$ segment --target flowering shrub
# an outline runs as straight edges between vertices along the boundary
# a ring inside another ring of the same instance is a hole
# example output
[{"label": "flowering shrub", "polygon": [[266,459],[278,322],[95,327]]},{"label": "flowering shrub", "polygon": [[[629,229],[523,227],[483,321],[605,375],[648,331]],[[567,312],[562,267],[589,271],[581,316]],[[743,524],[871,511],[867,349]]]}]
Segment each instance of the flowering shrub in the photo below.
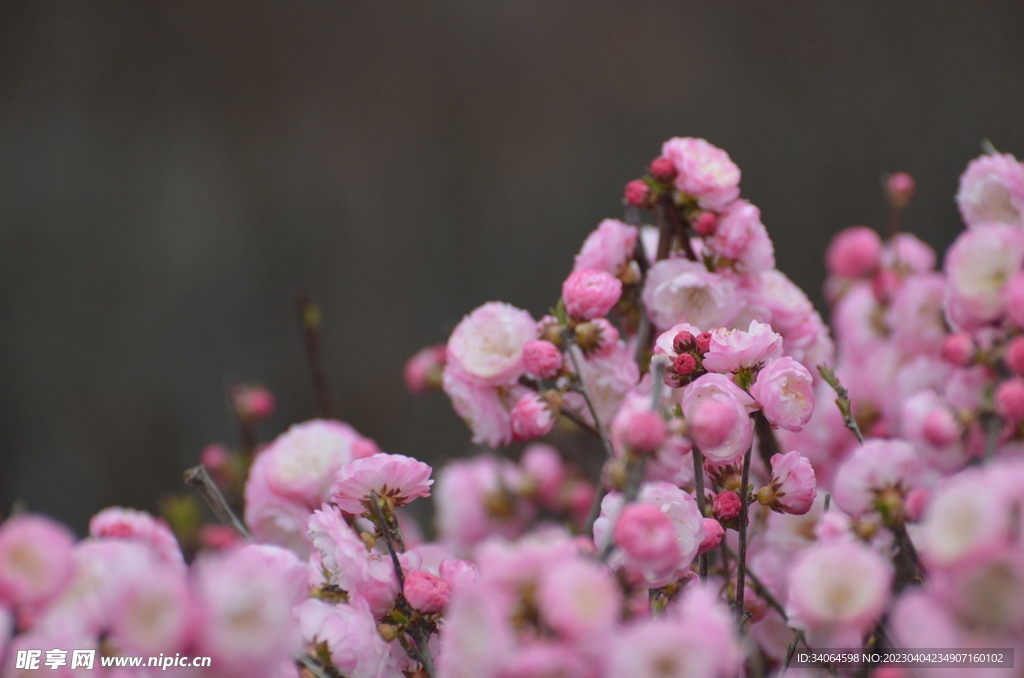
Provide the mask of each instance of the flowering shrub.
[{"label": "flowering shrub", "polygon": [[[0,650],[4,676],[29,675],[24,649],[94,650],[103,658],[131,655],[209,656],[210,669],[172,668],[168,675],[279,678],[302,676],[483,678],[716,677],[837,672],[837,666],[788,669],[795,651],[831,648],[1024,648],[1024,166],[1009,154],[983,155],[964,171],[956,199],[967,227],[950,248],[939,271],[930,247],[896,227],[884,241],[872,228],[854,227],[836,235],[826,255],[833,336],[805,294],[775,267],[774,249],[757,207],[740,197],[740,171],[725,152],[701,139],[675,138],[624,193],[630,222],[606,219],[586,238],[551,312],[538,320],[508,303],[488,302],[465,316],[444,345],[426,348],[408,360],[404,380],[412,393],[443,390],[477,442],[495,448],[533,440],[517,457],[487,453],[434,470],[411,457],[386,453],[346,424],[327,419],[299,423],[260,449],[251,428],[275,407],[265,388],[235,386],[231,394],[243,433],[242,450],[208,447],[190,477],[227,525],[200,530],[182,501],[166,507],[189,558],[165,522],[141,512],[113,507],[94,516],[85,541],[41,515],[14,515],[0,525]],[[542,438],[552,433],[589,438],[602,471],[591,478]],[[427,542],[401,507],[433,494],[437,537]],[[898,173],[886,185],[893,226],[915,192],[912,178]],[[868,664],[860,670],[895,677],[903,670]],[[118,668],[106,676],[149,676],[147,669]],[[60,675],[78,675],[76,668],[59,664]]]}]

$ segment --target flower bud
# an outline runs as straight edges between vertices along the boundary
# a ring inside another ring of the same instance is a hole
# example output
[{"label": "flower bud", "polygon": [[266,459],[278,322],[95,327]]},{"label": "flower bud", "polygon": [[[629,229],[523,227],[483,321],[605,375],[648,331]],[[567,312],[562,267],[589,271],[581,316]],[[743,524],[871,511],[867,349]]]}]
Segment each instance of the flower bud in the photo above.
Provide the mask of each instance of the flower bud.
[{"label": "flower bud", "polygon": [[619,332],[607,319],[597,318],[591,321],[578,324],[574,331],[574,341],[585,354],[603,357],[611,353],[619,339]]},{"label": "flower bud", "polygon": [[531,440],[545,435],[551,431],[555,424],[557,418],[549,403],[537,393],[531,392],[523,395],[510,412],[510,416],[513,440],[520,442]]},{"label": "flower bud", "polygon": [[942,447],[949,445],[960,439],[964,431],[962,424],[950,410],[944,407],[940,407],[928,413],[923,424],[922,433],[925,439],[935,446]]},{"label": "flower bud", "polygon": [[664,157],[660,157],[653,160],[650,164],[648,172],[653,179],[663,184],[668,184],[672,182],[678,174],[675,164],[669,159]]},{"label": "flower bud", "polygon": [[523,346],[523,360],[526,371],[535,376],[542,379],[550,379],[555,377],[561,369],[563,364],[563,357],[558,347],[546,340],[530,340]]},{"label": "flower bud", "polygon": [[664,442],[667,436],[667,428],[664,420],[659,413],[651,411],[637,413],[632,416],[625,428],[623,439],[627,446],[634,452],[641,454],[656,452]]},{"label": "flower bud", "polygon": [[677,356],[673,362],[673,370],[681,377],[687,377],[694,373],[697,369],[697,362],[693,355],[688,353],[684,353]]},{"label": "flower bud", "polygon": [[443,611],[446,606],[451,595],[451,585],[443,579],[425,572],[414,570],[407,573],[405,577],[404,594],[411,607],[420,612],[427,614],[437,614]]},{"label": "flower bud", "polygon": [[634,207],[643,207],[649,198],[650,192],[650,188],[643,180],[637,179],[627,183],[625,189],[624,194],[627,204]]},{"label": "flower bud", "polygon": [[1014,423],[1024,421],[1024,380],[1019,377],[1014,377],[999,384],[995,392],[995,408],[1000,417],[1009,422]]},{"label": "flower bud", "polygon": [[976,350],[975,344],[968,334],[958,333],[947,337],[943,346],[943,356],[945,360],[951,364],[963,367],[969,365],[973,360]]},{"label": "flower bud", "polygon": [[673,350],[679,354],[685,353],[693,349],[695,336],[690,332],[682,329],[673,339]]},{"label": "flower bud", "polygon": [[403,376],[408,391],[415,396],[431,391],[441,390],[443,370],[446,362],[446,344],[442,344],[424,348],[407,360],[404,367]]},{"label": "flower bud", "polygon": [[703,522],[705,529],[705,537],[698,550],[698,555],[703,554],[715,549],[719,546],[725,534],[725,530],[719,521],[712,518],[704,518]]},{"label": "flower bud", "polygon": [[826,268],[830,274],[846,277],[866,277],[875,271],[881,262],[883,248],[881,238],[873,229],[865,226],[859,226],[845,229],[833,238],[826,253]]},{"label": "flower bud", "polygon": [[584,269],[572,272],[562,285],[562,296],[567,310],[574,318],[588,320],[605,316],[615,305],[621,296],[622,290],[622,282],[606,272],[589,269]]},{"label": "flower bud", "polygon": [[695,338],[695,347],[698,354],[703,355],[709,350],[711,342],[711,332],[703,332],[696,337]]},{"label": "flower bud", "polygon": [[898,210],[902,210],[906,208],[914,194],[916,190],[916,185],[912,176],[904,172],[898,172],[889,176],[886,182],[886,193],[890,206]]},{"label": "flower bud", "polygon": [[657,507],[644,504],[629,504],[623,510],[613,532],[614,542],[631,560],[644,563],[645,567],[658,571],[669,569],[680,559],[680,553],[671,519]]},{"label": "flower bud", "polygon": [[236,384],[231,389],[231,398],[233,406],[240,420],[253,423],[263,420],[270,416],[275,411],[275,401],[270,391],[264,387],[242,384]]},{"label": "flower bud", "polygon": [[694,229],[699,235],[707,237],[713,235],[716,231],[719,223],[718,216],[713,212],[703,212],[697,219],[693,221],[692,225]]},{"label": "flower bud", "polygon": [[1014,374],[1020,376],[1024,376],[1024,336],[1018,336],[1011,340],[1006,346],[1004,356],[1004,362],[1007,368]]},{"label": "flower bud", "polygon": [[722,523],[729,523],[739,516],[742,506],[742,501],[740,497],[736,492],[726,490],[718,494],[712,502],[712,513],[715,519]]}]

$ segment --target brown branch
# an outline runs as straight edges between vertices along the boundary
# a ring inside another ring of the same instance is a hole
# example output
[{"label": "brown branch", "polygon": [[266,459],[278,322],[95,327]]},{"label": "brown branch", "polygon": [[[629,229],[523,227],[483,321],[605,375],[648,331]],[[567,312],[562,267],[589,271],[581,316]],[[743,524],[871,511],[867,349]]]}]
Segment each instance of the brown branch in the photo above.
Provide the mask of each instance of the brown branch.
[{"label": "brown branch", "polygon": [[322,318],[319,307],[313,303],[307,294],[303,293],[297,296],[296,305],[300,329],[303,333],[305,352],[312,382],[315,397],[320,415],[325,418],[332,419],[336,416],[333,401],[331,397],[327,374],[323,361],[320,342],[319,330]]},{"label": "brown branch", "polygon": [[215,483],[204,466],[200,464],[184,472],[184,481],[195,488],[203,497],[220,522],[233,527],[248,541],[254,541],[252,536],[242,521],[234,514],[220,490]]}]

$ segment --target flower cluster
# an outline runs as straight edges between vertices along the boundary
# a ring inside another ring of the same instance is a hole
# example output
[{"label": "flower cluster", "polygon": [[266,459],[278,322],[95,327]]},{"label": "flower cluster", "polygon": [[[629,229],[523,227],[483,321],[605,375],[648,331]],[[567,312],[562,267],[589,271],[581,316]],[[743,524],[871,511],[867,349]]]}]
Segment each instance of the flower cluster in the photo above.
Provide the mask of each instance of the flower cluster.
[{"label": "flower cluster", "polygon": [[[5,675],[15,675],[18,649],[67,647],[114,655],[196,654],[213,657],[212,673],[178,672],[183,676],[401,678],[596,678],[615,676],[682,678],[774,675],[787,668],[794,648],[1024,648],[1024,165],[1008,154],[988,154],[969,163],[956,197],[966,226],[938,269],[935,251],[898,227],[915,191],[909,174],[893,174],[884,186],[890,209],[889,237],[861,225],[838,233],[825,255],[834,338],[805,293],[775,268],[774,247],[757,208],[740,195],[740,170],[725,152],[702,139],[674,138],[625,191],[627,220],[606,219],[587,236],[550,310],[540,318],[504,302],[487,302],[464,317],[445,343],[423,349],[406,363],[405,382],[412,393],[443,390],[479,445],[510,449],[452,461],[437,471],[410,456],[387,454],[345,423],[323,418],[296,425],[263,447],[251,440],[253,425],[273,410],[273,397],[258,387],[234,387],[232,401],[245,435],[240,454],[214,445],[201,455],[217,488],[204,492],[217,514],[230,520],[233,500],[249,530],[208,527],[183,550],[166,524],[144,513],[114,507],[96,515],[83,542],[45,517],[17,514],[0,525],[0,657]],[[426,496],[434,501],[434,539],[428,541],[403,506]],[[182,504],[168,504],[167,515],[181,534],[190,523]],[[150,675],[120,668],[109,676]]]}]

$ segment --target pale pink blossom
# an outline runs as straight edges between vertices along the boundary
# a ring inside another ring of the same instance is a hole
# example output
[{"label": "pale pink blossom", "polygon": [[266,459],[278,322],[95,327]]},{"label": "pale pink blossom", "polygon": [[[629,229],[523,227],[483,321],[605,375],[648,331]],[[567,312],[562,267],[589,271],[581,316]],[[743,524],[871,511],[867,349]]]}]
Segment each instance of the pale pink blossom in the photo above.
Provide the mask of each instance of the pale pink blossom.
[{"label": "pale pink blossom", "polygon": [[818,638],[838,637],[844,640],[855,639],[859,647],[860,636],[868,630],[884,612],[889,598],[893,567],[872,549],[855,541],[843,540],[808,549],[799,557],[789,573],[789,592],[786,608],[790,623],[796,628],[813,633]]},{"label": "pale pink blossom", "polygon": [[519,442],[527,441],[544,436],[552,430],[557,420],[557,415],[553,412],[549,403],[540,395],[534,392],[524,394],[510,412],[510,417],[513,440]]},{"label": "pale pink blossom", "polygon": [[[512,431],[509,411],[514,403],[506,405],[505,399],[514,393],[503,394],[499,388],[494,387],[478,386],[464,376],[462,372],[449,366],[443,372],[442,381],[444,390],[451,400],[454,410],[462,418],[473,433],[472,441],[477,444],[486,444],[493,448],[508,444],[512,439]],[[520,394],[526,392],[514,388],[510,391]]]},{"label": "pale pink blossom", "polygon": [[664,418],[657,412],[648,410],[636,413],[626,422],[623,434],[623,441],[633,451],[639,453],[649,453],[657,451],[665,441],[668,433]]},{"label": "pale pink blossom", "polygon": [[0,602],[13,607],[34,607],[43,604],[57,596],[70,582],[74,573],[74,564],[72,551],[75,541],[73,534],[64,526],[44,516],[32,514],[21,514],[7,519],[0,527]]},{"label": "pale pink blossom", "polygon": [[[602,426],[608,426],[623,401],[640,379],[639,368],[630,351],[621,340],[608,356],[591,356],[581,360],[581,379],[585,384]],[[564,397],[565,407],[575,412],[589,423],[594,424],[589,409],[579,393],[569,392]],[[575,347],[569,350],[577,351]]]},{"label": "pale pink blossom", "polygon": [[250,469],[249,476],[245,486],[245,507],[244,520],[254,537],[260,542],[282,545],[302,556],[308,555],[310,547],[305,535],[307,523],[311,510],[306,504],[282,497],[270,489],[266,474],[272,459],[261,453],[256,459]]},{"label": "pale pink blossom", "polygon": [[952,334],[947,337],[943,343],[942,352],[943,358],[951,364],[962,367],[970,365],[974,358],[977,348],[969,334],[960,332]]},{"label": "pale pink blossom", "polygon": [[492,534],[515,538],[525,529],[535,510],[532,504],[518,496],[514,491],[522,483],[520,470],[511,462],[488,455],[480,455],[471,459],[451,461],[439,471],[437,484],[434,489],[435,517],[439,539],[457,555],[465,557],[471,548]]},{"label": "pale pink blossom", "polygon": [[892,331],[894,341],[905,355],[910,356],[921,354],[940,355],[948,333],[944,312],[944,300],[946,288],[945,278],[941,274],[929,273],[907,277],[892,301],[888,315],[888,324]]},{"label": "pale pink blossom", "polygon": [[799,431],[810,420],[814,407],[813,379],[809,371],[802,365],[788,356],[767,362],[758,372],[756,379],[749,392],[761,406],[768,421],[775,426],[792,431]]},{"label": "pale pink blossom", "polygon": [[574,258],[574,271],[589,269],[605,272],[617,277],[632,259],[638,235],[638,229],[615,219],[605,219],[599,225],[586,239],[580,251]]},{"label": "pale pink blossom", "polygon": [[431,467],[424,463],[403,455],[380,453],[370,457],[356,460],[342,467],[337,473],[330,489],[332,501],[345,512],[355,515],[368,514],[366,506],[374,493],[392,509],[405,505],[417,497],[426,497],[430,495],[430,487],[434,481],[430,479]]},{"label": "pale pink blossom", "polygon": [[500,678],[503,667],[512,662],[517,650],[508,612],[509,598],[507,593],[489,582],[479,581],[462,587],[455,588],[445,616],[445,623],[440,632],[440,651],[436,658],[439,675],[444,678]]},{"label": "pale pink blossom", "polygon": [[746,331],[735,329],[719,328],[711,331],[711,339],[709,348],[703,359],[703,366],[707,371],[725,373],[734,372],[744,368],[751,368],[782,355],[783,347],[782,337],[772,330],[771,326],[753,320]]},{"label": "pale pink blossom", "polygon": [[877,232],[866,226],[846,228],[833,238],[826,253],[826,266],[830,274],[856,278],[870,276],[881,263],[882,253],[882,242]]},{"label": "pale pink blossom", "polygon": [[500,673],[500,678],[537,678],[543,676],[562,678],[593,678],[595,674],[594,659],[589,659],[569,642],[545,642],[541,641],[521,645],[509,656]]},{"label": "pale pink blossom", "polygon": [[609,273],[591,269],[582,269],[573,271],[564,282],[562,288],[562,298],[569,314],[575,318],[589,320],[605,316],[619,300],[622,292],[622,282]]},{"label": "pale pink blossom", "polygon": [[439,389],[441,385],[441,377],[447,358],[447,349],[445,344],[424,347],[406,361],[403,371],[403,376],[407,390],[415,396],[431,390]]},{"label": "pale pink blossom", "polygon": [[924,389],[903,401],[903,409],[900,420],[901,424],[900,430],[902,437],[913,443],[924,461],[933,467],[946,472],[953,472],[962,467],[966,461],[964,457],[965,449],[961,442],[966,428],[948,402],[934,391],[930,389]]},{"label": "pale pink blossom", "polygon": [[524,450],[520,460],[520,464],[526,481],[534,483],[536,494],[541,503],[549,507],[555,507],[558,503],[558,495],[563,482],[566,477],[566,471],[561,456],[556,448],[543,443],[535,443],[530,445]]},{"label": "pale pink blossom", "polygon": [[313,512],[309,520],[309,538],[320,559],[320,569],[328,576],[328,582],[351,594],[356,594],[366,600],[375,614],[384,614],[393,607],[399,588],[392,561],[385,555],[369,551],[363,541],[345,521],[338,507],[325,505],[323,509]]},{"label": "pale pink blossom", "polygon": [[642,619],[625,626],[615,637],[606,675],[636,678],[724,678],[735,675],[739,666],[741,655],[730,615],[710,593],[698,586],[684,592],[683,601],[661,617]]},{"label": "pale pink blossom", "polygon": [[946,253],[945,262],[948,283],[946,303],[947,318],[954,327],[971,330],[998,319],[1007,309],[1007,296],[1005,292],[1007,284],[1018,271],[1024,258],[1024,233],[1020,228],[998,223],[983,223],[965,231],[960,235]]},{"label": "pale pink blossom", "polygon": [[893,489],[901,496],[920,485],[923,472],[921,461],[910,443],[896,439],[888,440],[874,439],[868,441],[843,462],[837,471],[833,489],[833,499],[840,508],[853,517],[857,518],[875,509],[879,494]]},{"label": "pale pink blossom", "polygon": [[663,144],[661,155],[674,163],[677,173],[674,183],[677,189],[696,198],[701,206],[706,209],[719,210],[735,200],[739,195],[740,170],[724,150],[714,146],[702,138],[674,137]]},{"label": "pale pink blossom", "polygon": [[978,157],[971,162],[961,176],[956,200],[965,223],[971,228],[986,222],[999,222],[1021,227],[1024,210],[1024,167],[1013,155],[997,153]]},{"label": "pale pink blossom", "polygon": [[997,387],[994,396],[994,403],[997,414],[1008,422],[1015,423],[1024,421],[1024,378],[1014,377],[1001,382]]},{"label": "pale pink blossom", "polygon": [[758,502],[778,512],[799,515],[806,514],[810,509],[816,497],[816,480],[814,470],[809,461],[797,452],[792,451],[785,454],[776,454],[771,459],[771,482],[758,493]]},{"label": "pale pink blossom", "polygon": [[727,207],[720,216],[717,227],[709,243],[711,248],[720,256],[737,263],[739,272],[744,273],[768,271],[775,268],[774,247],[761,220],[760,209],[745,200],[737,200]]},{"label": "pale pink blossom", "polygon": [[148,513],[129,508],[115,507],[108,507],[92,517],[89,523],[89,534],[96,538],[114,538],[135,540],[147,545],[165,562],[183,568],[185,564],[177,539],[164,520],[155,518]]},{"label": "pale pink blossom", "polygon": [[522,353],[525,343],[536,338],[536,324],[528,312],[500,302],[489,302],[479,307],[462,319],[450,336],[447,346],[448,363],[445,369],[446,374],[452,369],[458,369],[465,380],[478,386],[500,386],[514,383],[524,371]]},{"label": "pale pink blossom", "polygon": [[690,437],[703,454],[712,462],[722,464],[730,463],[741,457],[750,448],[753,434],[753,423],[749,415],[757,406],[755,401],[727,377],[720,374],[705,374],[684,389],[681,407],[688,424]]},{"label": "pale pink blossom", "polygon": [[680,559],[680,553],[675,531],[670,518],[657,507],[645,504],[630,504],[624,508],[613,530],[613,540],[625,555],[628,562],[655,572],[674,571]]},{"label": "pale pink blossom", "polygon": [[644,285],[642,300],[652,322],[657,329],[664,330],[680,323],[687,323],[700,327],[727,327],[741,310],[735,282],[725,277],[708,271],[703,264],[679,258],[670,258],[658,262],[651,267]]},{"label": "pale pink blossom", "polygon": [[543,379],[550,379],[556,376],[563,366],[563,359],[560,349],[549,341],[541,340],[532,340],[524,343],[523,356],[525,370],[534,376]]},{"label": "pale pink blossom", "polygon": [[270,490],[280,497],[303,505],[312,511],[328,498],[332,478],[342,466],[358,458],[365,457],[380,452],[374,442],[360,435],[349,425],[338,421],[314,419],[291,427],[265,448],[257,458],[257,462]]},{"label": "pale pink blossom", "polygon": [[882,264],[887,268],[897,271],[915,273],[925,273],[934,270],[937,260],[937,256],[933,248],[912,234],[905,232],[899,232],[890,238],[885,245],[882,256]]},{"label": "pale pink blossom", "polygon": [[303,638],[310,643],[325,644],[332,663],[341,673],[352,678],[397,678],[401,676],[388,645],[377,631],[377,625],[365,602],[356,597],[350,604],[331,605],[315,599],[308,599],[296,608],[296,614]]},{"label": "pale pink blossom", "polygon": [[[650,562],[630,562],[629,567],[652,589],[672,583],[682,577],[693,560],[705,536],[703,519],[693,497],[679,488],[663,482],[650,482],[642,485],[636,503],[653,507],[664,513],[671,521],[680,557],[674,568],[654,570]],[[594,542],[601,546],[613,540],[615,527],[623,509],[624,497],[616,491],[607,495],[601,504],[601,513],[594,525]]]},{"label": "pale pink blossom", "polygon": [[[299,649],[301,640],[297,623],[291,610],[304,596],[304,568],[290,552],[268,546],[247,547],[221,555],[201,557],[193,568],[193,578],[196,594],[201,606],[201,630],[197,635],[196,654],[210,656],[218,671],[230,676],[259,675],[268,667],[293,656]],[[282,560],[277,561],[265,552],[273,548]]]},{"label": "pale pink blossom", "polygon": [[[932,647],[951,648],[968,646],[964,634],[953,617],[951,612],[934,593],[921,587],[908,587],[895,603],[890,616],[892,633],[900,647]],[[949,678],[963,675],[965,670],[961,668],[949,671]],[[935,675],[934,669],[930,674]]]},{"label": "pale pink blossom", "polygon": [[574,557],[542,574],[537,599],[540,615],[547,625],[568,639],[596,641],[610,634],[621,615],[622,594],[614,575],[605,564]]},{"label": "pale pink blossom", "polygon": [[123,652],[153,655],[161,652],[168,654],[185,650],[191,630],[198,625],[197,612],[182,567],[154,560],[144,568],[135,569],[117,583],[117,591],[110,601],[110,641]]},{"label": "pale pink blossom", "polygon": [[1006,287],[1005,292],[1007,299],[1007,315],[1014,325],[1019,328],[1024,328],[1024,273],[1018,271],[1010,280]]},{"label": "pale pink blossom", "polygon": [[450,583],[444,579],[418,570],[414,570],[405,574],[404,596],[412,608],[427,614],[437,614],[442,612],[450,599],[452,587]]}]

